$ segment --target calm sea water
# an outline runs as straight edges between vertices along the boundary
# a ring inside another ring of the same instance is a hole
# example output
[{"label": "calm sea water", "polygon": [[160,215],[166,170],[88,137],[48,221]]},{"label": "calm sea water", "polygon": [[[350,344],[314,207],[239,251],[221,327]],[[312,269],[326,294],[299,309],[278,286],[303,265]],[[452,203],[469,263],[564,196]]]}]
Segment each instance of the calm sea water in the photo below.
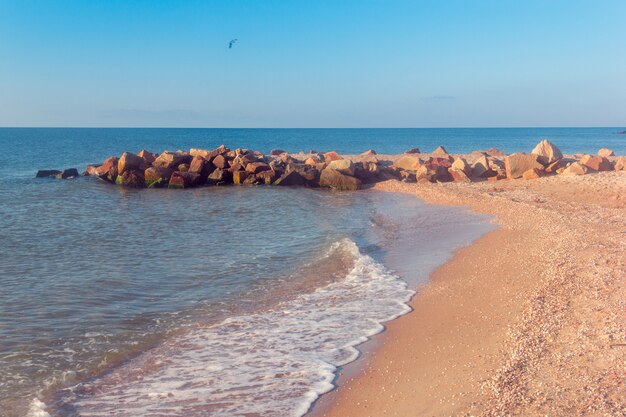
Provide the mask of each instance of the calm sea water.
[{"label": "calm sea water", "polygon": [[357,345],[382,329],[382,323],[406,312],[412,290],[457,247],[469,243],[491,227],[484,218],[459,209],[426,205],[411,197],[367,191],[352,193],[268,187],[206,188],[182,191],[121,189],[91,178],[62,181],[32,178],[38,168],[83,167],[128,149],[157,151],[192,147],[239,146],[266,151],[278,147],[291,151],[314,149],[354,153],[370,148],[392,153],[416,146],[428,149],[444,143],[452,153],[494,146],[506,151],[528,150],[541,135],[551,137],[566,152],[591,152],[602,146],[624,149],[613,129],[508,132],[508,140],[490,130],[425,130],[342,130],[64,129],[0,129],[0,239],[3,251],[0,261],[0,416],[36,416],[197,416],[301,416],[319,395],[331,389],[336,370],[358,356]]}]

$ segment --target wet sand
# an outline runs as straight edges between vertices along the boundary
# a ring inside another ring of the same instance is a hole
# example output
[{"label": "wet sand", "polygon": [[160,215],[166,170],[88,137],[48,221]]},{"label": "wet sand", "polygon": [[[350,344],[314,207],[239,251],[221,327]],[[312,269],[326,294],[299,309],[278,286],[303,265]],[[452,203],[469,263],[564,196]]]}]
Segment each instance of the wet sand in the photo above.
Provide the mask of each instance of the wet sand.
[{"label": "wet sand", "polygon": [[452,260],[435,271],[429,284],[419,290],[411,302],[414,311],[390,323],[386,332],[380,337],[374,354],[366,354],[355,377],[339,379],[340,387],[317,402],[311,416],[463,416],[467,415],[496,416],[510,415],[539,416],[585,415],[616,416],[626,413],[626,385],[624,381],[626,353],[626,292],[624,288],[626,241],[626,172],[608,172],[575,177],[554,176],[527,181],[521,180],[476,183],[410,184],[391,181],[377,184],[374,188],[385,191],[411,193],[434,204],[465,205],[478,212],[493,215],[500,228],[457,252]]}]

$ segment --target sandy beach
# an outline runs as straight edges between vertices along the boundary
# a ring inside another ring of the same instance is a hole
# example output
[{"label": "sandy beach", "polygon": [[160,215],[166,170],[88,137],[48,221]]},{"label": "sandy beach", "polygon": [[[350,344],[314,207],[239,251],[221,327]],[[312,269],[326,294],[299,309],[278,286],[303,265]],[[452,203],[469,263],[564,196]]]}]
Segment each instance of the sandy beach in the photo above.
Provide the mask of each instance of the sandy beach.
[{"label": "sandy beach", "polygon": [[626,352],[624,301],[626,206],[626,172],[608,172],[574,177],[554,176],[527,181],[519,180],[475,183],[415,184],[388,181],[374,185],[375,190],[410,193],[430,203],[467,206],[477,212],[494,215],[499,228],[468,247],[459,250],[451,261],[436,270],[429,284],[420,289],[411,302],[414,311],[390,323],[373,355],[365,355],[358,374],[351,378],[339,378],[339,387],[319,401],[312,415],[329,417],[372,416],[502,416],[507,415],[540,416],[617,416],[626,414],[626,385],[624,381]]}]

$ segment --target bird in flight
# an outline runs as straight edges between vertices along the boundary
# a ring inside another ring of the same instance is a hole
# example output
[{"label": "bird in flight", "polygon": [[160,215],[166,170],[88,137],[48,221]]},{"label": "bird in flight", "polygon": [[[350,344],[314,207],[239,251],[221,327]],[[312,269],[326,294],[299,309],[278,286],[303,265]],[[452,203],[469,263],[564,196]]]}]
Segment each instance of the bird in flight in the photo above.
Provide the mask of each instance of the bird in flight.
[{"label": "bird in flight", "polygon": [[229,44],[229,48],[230,50],[233,46],[238,40],[239,39],[234,39],[230,41]]}]

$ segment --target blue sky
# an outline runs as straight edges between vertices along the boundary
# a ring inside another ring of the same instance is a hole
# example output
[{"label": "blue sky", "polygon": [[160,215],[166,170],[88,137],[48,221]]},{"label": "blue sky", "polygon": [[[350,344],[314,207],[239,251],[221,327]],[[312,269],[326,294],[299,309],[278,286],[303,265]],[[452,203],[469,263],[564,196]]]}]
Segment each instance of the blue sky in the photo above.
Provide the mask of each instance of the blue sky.
[{"label": "blue sky", "polygon": [[[364,0],[304,1],[158,1],[0,0],[0,126],[294,127],[494,127],[527,126],[624,126],[626,122],[626,1],[495,0],[381,1]],[[233,38],[240,39],[231,50],[227,43]]]}]

